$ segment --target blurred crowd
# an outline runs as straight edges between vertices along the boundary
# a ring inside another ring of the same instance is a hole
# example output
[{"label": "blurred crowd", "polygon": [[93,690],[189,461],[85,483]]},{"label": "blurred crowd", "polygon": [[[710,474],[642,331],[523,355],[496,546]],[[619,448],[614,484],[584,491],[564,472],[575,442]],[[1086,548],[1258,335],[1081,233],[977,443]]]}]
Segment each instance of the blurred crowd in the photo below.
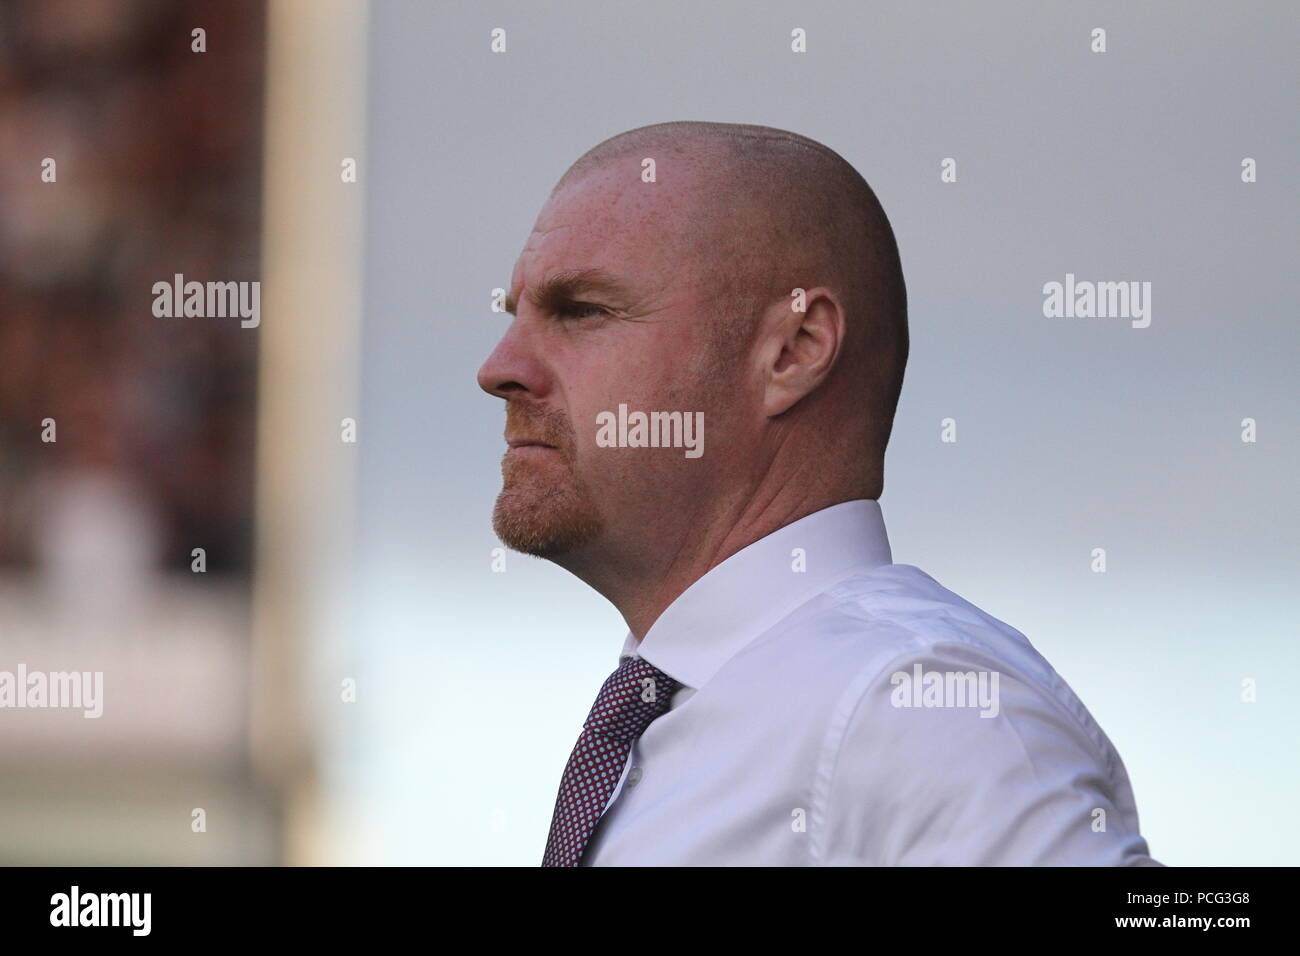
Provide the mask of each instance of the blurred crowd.
[{"label": "blurred crowd", "polygon": [[[265,10],[258,0],[5,0],[0,6],[0,571],[50,570],[50,564],[130,562],[151,570],[189,572],[192,548],[203,547],[209,573],[247,574],[251,560],[256,332],[228,319],[154,317],[152,285],[182,272],[188,280],[259,280],[260,163]],[[195,30],[202,30],[203,52],[195,52]]]}]

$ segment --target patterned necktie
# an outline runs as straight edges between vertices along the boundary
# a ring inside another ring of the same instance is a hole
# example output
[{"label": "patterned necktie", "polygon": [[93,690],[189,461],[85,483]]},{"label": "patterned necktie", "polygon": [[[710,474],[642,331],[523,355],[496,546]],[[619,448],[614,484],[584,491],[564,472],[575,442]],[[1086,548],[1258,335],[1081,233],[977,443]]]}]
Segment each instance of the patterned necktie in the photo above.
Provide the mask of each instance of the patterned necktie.
[{"label": "patterned necktie", "polygon": [[542,867],[573,867],[577,865],[620,777],[633,743],[655,719],[668,710],[672,695],[682,685],[643,659],[632,656],[624,660],[602,686],[562,776],[543,860]]}]

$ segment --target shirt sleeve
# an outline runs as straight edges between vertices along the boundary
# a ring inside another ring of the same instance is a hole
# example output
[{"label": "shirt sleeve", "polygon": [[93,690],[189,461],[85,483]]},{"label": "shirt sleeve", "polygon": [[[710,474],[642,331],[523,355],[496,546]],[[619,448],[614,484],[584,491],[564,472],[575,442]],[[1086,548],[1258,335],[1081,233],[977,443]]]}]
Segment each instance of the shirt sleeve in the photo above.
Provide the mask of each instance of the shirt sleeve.
[{"label": "shirt sleeve", "polygon": [[1157,865],[1138,831],[1136,810],[1122,764],[1095,724],[1089,727],[1049,690],[1025,674],[1014,674],[979,647],[951,642],[911,650],[876,668],[845,707],[837,744],[828,744],[824,813],[812,822],[820,832],[814,853],[824,865],[1025,865]]}]

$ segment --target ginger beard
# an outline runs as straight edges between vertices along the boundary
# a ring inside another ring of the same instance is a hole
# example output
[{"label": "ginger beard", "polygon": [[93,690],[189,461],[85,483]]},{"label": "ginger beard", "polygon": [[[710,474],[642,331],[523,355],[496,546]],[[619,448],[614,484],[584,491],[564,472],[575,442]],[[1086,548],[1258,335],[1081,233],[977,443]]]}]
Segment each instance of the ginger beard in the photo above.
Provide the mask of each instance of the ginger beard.
[{"label": "ginger beard", "polygon": [[541,557],[553,557],[573,550],[592,540],[601,532],[603,524],[588,489],[575,472],[576,442],[572,426],[564,412],[539,408],[525,410],[515,402],[507,402],[506,435],[552,444],[553,450],[530,447],[510,449],[502,460],[503,486],[494,506],[493,527],[500,540],[513,550]]}]

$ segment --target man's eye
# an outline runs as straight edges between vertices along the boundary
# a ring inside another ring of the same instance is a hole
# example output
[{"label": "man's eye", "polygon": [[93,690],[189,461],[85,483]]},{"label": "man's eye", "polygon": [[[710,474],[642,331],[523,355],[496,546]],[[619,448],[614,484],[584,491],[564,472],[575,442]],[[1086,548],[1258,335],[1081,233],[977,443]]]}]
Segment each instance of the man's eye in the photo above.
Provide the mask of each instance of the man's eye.
[{"label": "man's eye", "polygon": [[564,305],[557,310],[558,316],[566,318],[583,318],[593,315],[608,314],[608,310],[601,306],[593,303],[573,302]]}]

